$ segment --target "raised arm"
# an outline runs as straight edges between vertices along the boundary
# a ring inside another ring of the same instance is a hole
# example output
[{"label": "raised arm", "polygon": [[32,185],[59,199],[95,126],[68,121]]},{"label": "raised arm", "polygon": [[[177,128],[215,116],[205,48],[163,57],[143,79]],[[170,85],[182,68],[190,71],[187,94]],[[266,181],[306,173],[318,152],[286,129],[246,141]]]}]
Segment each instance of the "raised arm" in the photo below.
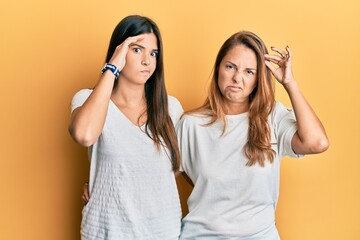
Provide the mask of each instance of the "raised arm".
[{"label": "raised arm", "polygon": [[[76,108],[72,113],[69,126],[69,132],[76,142],[83,146],[89,146],[95,143],[102,131],[105,121],[109,103],[114,85],[115,77],[111,71],[105,71],[101,76],[94,88],[94,89],[88,98],[81,107]],[[142,39],[143,35],[137,35],[139,36],[130,37],[117,47],[109,63],[114,65],[121,71],[126,63],[126,56],[130,45],[135,42]]]},{"label": "raised arm", "polygon": [[298,131],[294,135],[292,139],[292,147],[295,153],[300,154],[312,154],[324,152],[329,147],[329,142],[324,128],[321,122],[301,92],[299,87],[293,76],[291,67],[292,61],[292,54],[290,48],[286,46],[286,51],[273,47],[271,49],[280,55],[273,55],[265,54],[265,63],[277,80],[278,82],[282,84],[289,96],[296,118]]}]

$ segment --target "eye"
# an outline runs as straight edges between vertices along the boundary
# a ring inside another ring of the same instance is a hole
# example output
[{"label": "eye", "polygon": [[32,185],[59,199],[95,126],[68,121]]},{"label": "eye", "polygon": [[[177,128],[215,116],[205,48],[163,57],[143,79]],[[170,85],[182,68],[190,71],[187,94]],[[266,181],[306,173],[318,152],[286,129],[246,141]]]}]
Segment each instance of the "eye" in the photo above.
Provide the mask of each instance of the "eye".
[{"label": "eye", "polygon": [[233,70],[235,69],[233,65],[227,64],[225,66],[226,69]]},{"label": "eye", "polygon": [[140,53],[141,52],[141,48],[136,47],[132,49],[134,50],[133,51],[137,53]]},{"label": "eye", "polygon": [[246,73],[250,75],[255,75],[255,71],[253,70],[246,70]]},{"label": "eye", "polygon": [[158,52],[154,51],[153,53],[152,51],[150,55],[153,57],[157,57],[158,56]]}]

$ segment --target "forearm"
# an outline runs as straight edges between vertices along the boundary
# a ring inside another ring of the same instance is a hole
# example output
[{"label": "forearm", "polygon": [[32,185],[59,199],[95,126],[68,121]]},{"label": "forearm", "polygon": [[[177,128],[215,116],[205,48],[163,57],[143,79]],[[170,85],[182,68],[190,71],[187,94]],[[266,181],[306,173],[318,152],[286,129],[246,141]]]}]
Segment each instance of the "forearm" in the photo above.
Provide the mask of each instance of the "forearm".
[{"label": "forearm", "polygon": [[71,117],[69,128],[70,133],[76,142],[84,146],[89,146],[93,144],[97,139],[101,133],[103,128],[114,83],[114,75],[110,71],[106,71],[101,77],[95,87],[93,91],[88,98],[81,107],[74,110]]},{"label": "forearm", "polygon": [[288,94],[290,98],[291,102],[296,118],[298,131],[297,130],[297,135],[292,143],[294,151],[302,154],[317,153],[325,151],[328,147],[328,141],[326,133],[324,128],[321,122],[301,92],[299,87],[296,81],[292,81],[284,85],[284,87]]}]

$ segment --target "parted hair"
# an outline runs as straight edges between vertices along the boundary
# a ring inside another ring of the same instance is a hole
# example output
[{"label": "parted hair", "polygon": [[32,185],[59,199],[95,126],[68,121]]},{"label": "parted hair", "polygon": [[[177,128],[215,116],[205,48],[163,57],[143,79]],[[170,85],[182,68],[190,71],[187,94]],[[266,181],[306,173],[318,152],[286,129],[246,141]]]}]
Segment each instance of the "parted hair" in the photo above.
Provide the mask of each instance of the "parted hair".
[{"label": "parted hair", "polygon": [[[174,126],[169,114],[168,103],[168,95],[165,87],[164,74],[163,48],[161,35],[158,26],[154,21],[147,17],[136,15],[130,15],[121,20],[114,30],[111,37],[105,62],[109,62],[117,46],[119,45],[129,37],[139,35],[145,33],[154,33],[157,39],[158,49],[157,62],[156,67],[154,72],[145,84],[145,95],[147,106],[146,115],[147,113],[147,120],[145,124],[145,132],[154,142],[157,148],[165,147],[171,161],[173,170],[176,171],[179,169],[180,161],[180,155]],[[114,84],[114,88],[118,85],[117,79]]]},{"label": "parted hair", "polygon": [[197,109],[190,111],[190,113],[199,113],[212,118],[207,126],[211,125],[220,119],[224,123],[223,135],[226,131],[226,110],[224,98],[219,88],[218,83],[219,68],[222,60],[232,48],[238,45],[243,45],[250,49],[255,53],[257,61],[256,81],[256,85],[249,97],[249,104],[248,117],[249,121],[248,138],[247,142],[244,147],[244,152],[248,159],[247,166],[254,166],[257,162],[260,166],[264,166],[266,160],[273,162],[275,153],[271,146],[271,133],[268,121],[268,117],[273,109],[275,102],[274,84],[272,79],[270,70],[266,66],[264,56],[268,51],[264,43],[258,36],[251,32],[247,31],[241,31],[234,34],[224,42],[217,55],[213,71],[209,88],[208,96],[204,103]]}]

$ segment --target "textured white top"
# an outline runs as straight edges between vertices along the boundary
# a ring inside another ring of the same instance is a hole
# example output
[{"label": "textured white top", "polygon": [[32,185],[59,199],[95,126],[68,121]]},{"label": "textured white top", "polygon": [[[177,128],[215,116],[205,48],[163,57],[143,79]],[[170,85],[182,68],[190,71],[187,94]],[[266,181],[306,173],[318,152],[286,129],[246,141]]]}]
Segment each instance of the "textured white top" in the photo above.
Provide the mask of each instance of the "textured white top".
[{"label": "textured white top", "polygon": [[182,157],[181,169],[186,172],[194,184],[194,188],[188,200],[189,214],[183,219],[180,239],[248,239],[255,240],[279,239],[275,224],[275,210],[278,198],[279,188],[280,159],[286,155],[294,157],[298,157],[291,148],[291,140],[297,129],[294,114],[280,103],[276,103],[275,107],[269,118],[269,122],[271,130],[271,144],[276,153],[275,158],[271,165],[267,160],[264,168],[257,165],[250,167],[245,166],[248,160],[243,152],[243,148],[248,138],[248,118],[247,113],[226,116],[228,125],[225,135],[221,136],[224,125],[219,121],[208,127],[202,125],[209,122],[209,118],[194,115],[185,115],[177,125],[177,131]]},{"label": "textured white top", "polygon": [[[181,215],[181,208],[175,179],[170,160],[162,147],[158,152],[154,143],[144,132],[144,126],[140,128],[132,123],[117,107],[114,103],[110,101],[106,119],[102,133],[96,143],[89,148],[90,166],[90,200],[83,210],[83,215],[81,227],[81,235],[83,240],[102,239],[110,240],[129,239],[178,239],[180,233]],[[175,125],[183,112],[181,105],[176,98],[169,96],[169,109],[171,117]],[[72,103],[72,110],[82,105],[90,94],[91,90],[85,89],[78,92],[74,97]]]}]

